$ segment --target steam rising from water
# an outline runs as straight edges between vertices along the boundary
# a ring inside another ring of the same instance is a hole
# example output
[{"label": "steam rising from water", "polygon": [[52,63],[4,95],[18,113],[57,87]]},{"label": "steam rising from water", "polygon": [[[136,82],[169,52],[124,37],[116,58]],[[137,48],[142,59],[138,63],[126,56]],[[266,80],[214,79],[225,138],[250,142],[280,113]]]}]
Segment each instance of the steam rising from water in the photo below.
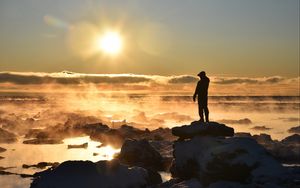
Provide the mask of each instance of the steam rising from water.
[{"label": "steam rising from water", "polygon": [[[171,127],[189,123],[194,120],[198,120],[197,104],[193,102],[191,96],[181,94],[167,93],[153,95],[149,94],[118,92],[103,93],[93,92],[94,90],[78,93],[73,92],[56,94],[50,93],[1,93],[1,97],[0,116],[2,120],[1,125],[2,126],[9,121],[11,125],[5,127],[11,130],[15,131],[20,135],[24,134],[25,130],[29,128],[53,126],[59,124],[64,124],[72,115],[87,116],[93,117],[95,121],[100,121],[111,126],[119,126],[118,122],[124,122],[142,129],[146,128],[153,129],[160,127]],[[287,129],[291,127],[296,126],[297,122],[293,121],[286,121],[286,119],[297,119],[299,111],[300,97],[283,96],[279,97],[269,96],[211,96],[209,99],[210,119],[216,121],[222,121],[232,126],[238,131],[243,131],[255,133],[260,133],[256,130],[250,128],[254,126],[264,126],[273,128],[267,131],[275,138],[281,138],[288,135]],[[250,123],[239,124],[235,122],[242,122],[244,118],[249,118]]]},{"label": "steam rising from water", "polygon": [[[101,148],[95,148],[99,143],[90,141],[88,137],[74,138],[66,139],[64,144],[48,145],[38,145],[34,146],[22,144],[23,136],[27,133],[29,129],[45,128],[57,125],[64,125],[70,123],[92,123],[101,122],[115,128],[125,123],[141,129],[155,129],[159,127],[171,127],[189,123],[194,120],[198,120],[197,104],[192,101],[192,97],[182,92],[151,92],[119,91],[101,92],[93,84],[83,90],[64,90],[64,93],[46,92],[33,93],[31,92],[0,92],[0,127],[17,134],[19,139],[18,143],[12,144],[1,144],[0,146],[9,149],[0,155],[6,158],[0,161],[0,166],[10,166],[14,165],[19,168],[10,169],[11,172],[19,172],[32,173],[32,171],[25,171],[21,167],[22,163],[33,164],[43,161],[51,162],[59,162],[70,159],[83,160],[90,160],[111,159],[114,153],[119,151],[109,146]],[[216,121],[223,122],[230,126],[234,127],[236,132],[250,132],[253,134],[266,133],[271,135],[273,139],[281,139],[291,134],[288,130],[292,127],[299,125],[299,112],[300,96],[295,96],[209,96],[210,119]],[[31,182],[26,180],[21,180],[14,176],[9,176],[9,178],[2,176],[0,179],[1,184],[10,186],[15,181],[22,182],[21,186],[26,187]],[[81,144],[85,142],[89,143],[88,149],[70,150],[67,149],[67,144]],[[95,155],[92,153],[99,153],[99,155]]]}]

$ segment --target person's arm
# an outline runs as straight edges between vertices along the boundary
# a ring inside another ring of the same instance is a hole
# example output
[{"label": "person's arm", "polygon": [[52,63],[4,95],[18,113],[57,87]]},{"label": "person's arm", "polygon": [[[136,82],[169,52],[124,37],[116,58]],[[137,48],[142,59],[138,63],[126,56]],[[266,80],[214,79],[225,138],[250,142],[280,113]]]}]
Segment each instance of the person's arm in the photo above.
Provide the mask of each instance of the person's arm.
[{"label": "person's arm", "polygon": [[198,93],[199,87],[199,82],[198,82],[193,96],[193,101],[195,102],[196,101],[196,97]]}]

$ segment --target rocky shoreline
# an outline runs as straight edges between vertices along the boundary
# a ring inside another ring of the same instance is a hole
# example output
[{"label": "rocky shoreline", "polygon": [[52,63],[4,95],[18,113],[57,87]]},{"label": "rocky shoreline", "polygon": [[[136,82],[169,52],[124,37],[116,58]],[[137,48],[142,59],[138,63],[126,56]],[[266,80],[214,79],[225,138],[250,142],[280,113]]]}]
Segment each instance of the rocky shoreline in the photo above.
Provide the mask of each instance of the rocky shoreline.
[{"label": "rocky shoreline", "polygon": [[[109,135],[113,138],[119,138],[120,144],[123,142],[120,154],[117,158],[111,161],[100,161],[95,163],[88,161],[66,161],[57,166],[35,174],[31,187],[33,188],[50,187],[151,187],[155,188],[176,187],[207,187],[211,188],[226,187],[299,187],[300,174],[297,168],[291,170],[282,166],[276,158],[280,158],[279,156],[274,158],[274,153],[268,151],[277,147],[265,147],[271,145],[291,145],[298,144],[299,135],[294,135],[281,141],[274,141],[269,137],[265,135],[252,135],[244,133],[238,133],[234,134],[234,130],[226,125],[215,122],[206,123],[196,122],[192,122],[191,125],[187,125],[179,127],[174,127],[167,135],[172,133],[168,138],[164,137],[157,139],[150,130],[141,130],[125,125],[117,129],[106,128],[99,124],[86,127],[94,127],[93,130],[101,130],[99,134],[92,130],[92,136],[103,141],[104,137]],[[163,183],[158,171],[170,172],[173,178],[168,181]],[[295,150],[295,161],[299,160],[299,153]],[[164,128],[153,132],[167,132]],[[173,148],[170,154],[170,146]],[[88,128],[81,127],[85,130]]]}]

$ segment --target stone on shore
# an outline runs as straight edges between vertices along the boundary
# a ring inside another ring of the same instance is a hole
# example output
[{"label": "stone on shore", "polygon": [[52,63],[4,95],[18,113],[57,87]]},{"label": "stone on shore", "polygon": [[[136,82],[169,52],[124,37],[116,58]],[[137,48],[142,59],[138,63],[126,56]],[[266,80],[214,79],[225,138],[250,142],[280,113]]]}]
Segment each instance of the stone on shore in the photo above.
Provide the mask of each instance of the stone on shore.
[{"label": "stone on shore", "polygon": [[17,141],[17,136],[13,133],[6,130],[2,128],[0,128],[0,143],[12,143]]},{"label": "stone on shore", "polygon": [[133,167],[129,168],[125,165],[121,165],[116,159],[111,161],[101,161],[94,163],[90,161],[68,161],[64,162],[55,168],[46,170],[35,174],[35,177],[31,185],[31,188],[43,188],[47,187],[64,188],[70,187],[75,188],[95,188],[99,187],[104,188],[109,188],[113,187],[117,188],[140,187],[145,187],[156,184],[161,183],[161,179],[157,179],[156,176],[160,174],[154,174],[154,172],[149,173],[147,170],[140,167]]},{"label": "stone on shore", "polygon": [[121,162],[130,166],[138,166],[149,169],[156,170],[163,170],[163,159],[159,152],[154,149],[147,140],[144,139],[140,140],[128,140],[130,139],[126,140],[121,149],[120,155],[118,157]]},{"label": "stone on shore", "polygon": [[230,138],[205,137],[197,136],[190,140],[184,141],[176,141],[174,145],[174,160],[171,169],[172,176],[182,179],[196,178],[205,185],[220,181],[230,181],[248,184],[258,184],[256,183],[265,184],[271,182],[279,182],[285,178],[286,171],[279,162],[276,161],[272,156],[268,154],[266,150],[253,139],[251,138],[236,137]]},{"label": "stone on shore", "polygon": [[176,127],[172,128],[172,133],[174,136],[178,136],[181,139],[187,139],[192,138],[196,136],[211,136],[218,137],[216,136],[230,137],[234,136],[234,129],[223,124],[222,124],[215,122],[206,122],[194,121],[189,125],[185,125],[180,127]]},{"label": "stone on shore", "polygon": [[7,151],[7,149],[0,147],[0,153]]}]

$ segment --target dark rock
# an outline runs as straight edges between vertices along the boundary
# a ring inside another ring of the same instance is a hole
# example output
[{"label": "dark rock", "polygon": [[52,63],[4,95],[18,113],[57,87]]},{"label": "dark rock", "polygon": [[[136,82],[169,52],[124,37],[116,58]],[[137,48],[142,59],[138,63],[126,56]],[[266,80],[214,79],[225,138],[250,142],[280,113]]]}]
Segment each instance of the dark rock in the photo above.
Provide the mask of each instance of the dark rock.
[{"label": "dark rock", "polygon": [[27,140],[23,141],[23,144],[61,144],[63,143],[62,140],[52,139],[29,139],[31,140]]},{"label": "dark rock", "polygon": [[293,127],[288,130],[289,133],[293,133],[300,134],[300,124],[299,126]]},{"label": "dark rock", "polygon": [[295,144],[299,145],[300,143],[300,135],[298,134],[294,134],[292,135],[287,137],[281,141],[282,143],[287,144]]},{"label": "dark rock", "polygon": [[300,164],[300,144],[295,145],[291,144],[276,143],[274,144],[265,146],[270,153],[278,160],[283,163],[290,164]]},{"label": "dark rock", "polygon": [[88,147],[88,143],[87,142],[82,144],[76,145],[68,145],[68,149],[77,149],[81,148],[86,149]]},{"label": "dark rock", "polygon": [[0,129],[0,143],[12,143],[17,141],[17,136],[13,133],[1,128]]},{"label": "dark rock", "polygon": [[150,140],[149,142],[154,149],[160,153],[163,158],[168,157],[166,158],[173,157],[173,142],[169,141],[162,141]]},{"label": "dark rock", "polygon": [[106,146],[105,144],[101,143],[97,146],[95,147],[100,148]]},{"label": "dark rock", "polygon": [[23,163],[22,168],[28,169],[29,168],[36,168],[43,169],[50,166],[51,167],[55,167],[59,165],[59,163],[57,162],[51,163],[53,162],[39,162],[38,164],[30,165],[24,164]]},{"label": "dark rock", "polygon": [[26,174],[22,173],[20,174],[16,174],[14,175],[18,175],[22,178],[31,178],[35,177],[31,174]]},{"label": "dark rock", "polygon": [[102,133],[108,131],[110,128],[108,126],[101,123],[95,123],[91,124],[86,124],[82,125],[80,124],[74,125],[73,129],[79,131],[81,131],[87,135],[90,135],[96,133]]},{"label": "dark rock", "polygon": [[192,179],[186,180],[176,184],[171,187],[174,188],[185,188],[187,187],[190,188],[188,187],[193,188],[200,188],[204,187],[199,180],[198,180],[194,178]]},{"label": "dark rock", "polygon": [[15,174],[7,171],[1,170],[0,170],[0,175],[13,175]]},{"label": "dark rock", "polygon": [[196,136],[233,136],[234,134],[234,129],[223,124],[220,124],[216,122],[212,122],[206,123],[198,121],[195,121],[190,124],[192,125],[185,125],[180,127],[176,127],[172,128],[172,134],[179,137],[181,139],[185,139],[192,138]]},{"label": "dark rock", "polygon": [[254,138],[258,143],[263,144],[268,144],[273,143],[273,141],[270,135],[266,134],[261,134],[259,135],[253,135],[252,138]]},{"label": "dark rock", "polygon": [[272,129],[272,128],[264,126],[255,126],[251,128],[252,130],[261,131],[268,131]]},{"label": "dark rock", "polygon": [[149,143],[147,140],[126,140],[121,149],[120,155],[118,157],[121,162],[128,165],[133,166],[140,166],[140,167],[152,169],[157,170],[162,170],[163,168],[163,159],[159,152],[154,149]]},{"label": "dark rock", "polygon": [[121,165],[116,159],[111,161],[101,161],[94,163],[90,161],[68,161],[64,162],[55,168],[46,170],[35,174],[35,177],[31,185],[31,188],[42,188],[46,187],[67,188],[65,187],[80,188],[84,187],[87,188],[97,188],[95,187],[107,188],[116,187],[114,188],[123,187],[144,187],[156,184],[161,183],[161,178],[158,182],[156,178],[152,177],[153,172],[149,173],[148,171],[144,169],[139,167],[135,167],[129,168],[127,166]]},{"label": "dark rock", "polygon": [[177,184],[183,181],[184,180],[182,180],[178,178],[173,178],[156,186],[158,188],[170,188],[176,184]]},{"label": "dark rock", "polygon": [[194,178],[188,180],[172,179],[157,186],[157,188],[202,188],[204,187],[198,179]]},{"label": "dark rock", "polygon": [[125,138],[134,138],[143,134],[148,133],[150,132],[142,130],[141,130],[125,124],[126,125],[122,125],[119,129],[116,130]]},{"label": "dark rock", "polygon": [[171,129],[169,128],[164,128],[160,127],[160,128],[153,130],[150,132],[150,135],[153,135],[152,139],[155,140],[159,140],[172,141],[176,140],[176,138],[172,133]]},{"label": "dark rock", "polygon": [[[252,184],[242,184],[237,182],[223,181],[220,181],[213,183],[208,186],[207,188],[257,188],[255,187],[260,188],[266,188],[269,186],[264,186],[262,187],[258,185]],[[274,186],[270,186],[270,188],[273,187],[271,188],[280,188],[276,186],[274,187]]]},{"label": "dark rock", "polygon": [[100,141],[102,144],[107,145],[111,145],[111,146],[116,148],[120,148],[124,142],[125,138],[122,136],[120,132],[114,129],[109,129],[108,131],[104,132],[95,132],[92,134],[90,136],[91,139],[96,141]]},{"label": "dark rock", "polygon": [[4,148],[0,147],[0,153],[5,152],[7,150]]},{"label": "dark rock", "polygon": [[251,138],[252,136],[250,133],[246,132],[238,132],[233,135],[236,137],[246,137]]}]

